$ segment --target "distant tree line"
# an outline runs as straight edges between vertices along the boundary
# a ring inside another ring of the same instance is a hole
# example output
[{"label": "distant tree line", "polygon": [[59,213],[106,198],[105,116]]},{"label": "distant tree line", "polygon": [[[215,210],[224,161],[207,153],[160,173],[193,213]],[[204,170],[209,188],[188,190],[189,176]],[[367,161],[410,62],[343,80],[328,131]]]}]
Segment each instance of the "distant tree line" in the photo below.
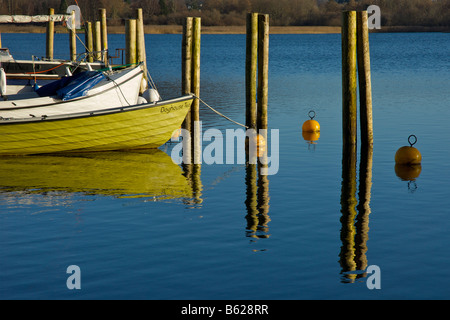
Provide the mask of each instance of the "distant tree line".
[{"label": "distant tree line", "polygon": [[64,13],[69,5],[79,4],[83,20],[88,21],[96,20],[98,8],[106,8],[109,25],[122,25],[126,19],[134,16],[136,8],[142,8],[146,24],[181,24],[185,16],[202,16],[202,24],[208,26],[245,25],[247,12],[258,12],[270,14],[271,25],[286,26],[341,26],[341,11],[346,10],[364,10],[370,5],[378,5],[381,10],[381,23],[385,26],[450,26],[450,0],[76,0],[42,0],[38,1],[22,0],[0,0],[0,14],[22,14],[29,15],[48,14],[48,8],[54,8],[56,13]]}]

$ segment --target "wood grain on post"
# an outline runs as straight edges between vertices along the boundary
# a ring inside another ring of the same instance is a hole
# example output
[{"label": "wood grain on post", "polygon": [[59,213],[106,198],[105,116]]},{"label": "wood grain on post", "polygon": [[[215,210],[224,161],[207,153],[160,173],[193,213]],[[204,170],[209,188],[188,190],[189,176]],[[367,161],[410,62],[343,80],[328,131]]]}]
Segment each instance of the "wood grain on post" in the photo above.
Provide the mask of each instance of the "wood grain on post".
[{"label": "wood grain on post", "polygon": [[257,125],[258,129],[267,129],[268,125],[267,117],[268,99],[268,77],[269,55],[269,14],[259,14],[258,17],[258,91],[257,114]]},{"label": "wood grain on post", "polygon": [[357,44],[356,27],[356,11],[348,11],[343,12],[342,27],[342,87],[343,103],[342,108],[343,142],[344,146],[349,145],[347,144],[355,145],[357,141],[357,61],[356,48]]},{"label": "wood grain on post", "polygon": [[[183,27],[182,50],[182,95],[186,95],[191,93],[192,59],[192,39],[193,17],[187,17],[184,22]],[[191,131],[191,111],[190,109],[183,123],[182,128]]]},{"label": "wood grain on post", "polygon": [[69,32],[70,36],[70,57],[71,61],[75,61],[77,56],[76,43],[76,26],[75,11],[72,11],[71,16],[71,23]]},{"label": "wood grain on post", "polygon": [[361,143],[364,145],[373,145],[373,127],[372,104],[371,79],[370,62],[369,37],[368,26],[368,18],[367,11],[357,12],[357,51],[358,71],[360,102],[360,114],[361,136]]},{"label": "wood grain on post", "polygon": [[[195,17],[193,20],[193,28],[192,51],[192,66],[191,91],[196,97],[200,97],[200,67],[201,33],[201,18]],[[193,135],[193,154],[194,164],[201,164],[201,140],[200,142],[201,130],[199,108],[199,99],[194,99],[191,108],[191,132]]]},{"label": "wood grain on post", "polygon": [[[200,93],[200,60],[201,38],[201,18],[195,17],[193,20],[192,55],[192,64],[191,89],[192,93],[199,97]],[[199,121],[199,100],[195,99],[193,106],[193,117],[192,121]]]},{"label": "wood grain on post", "polygon": [[86,25],[85,33],[87,52],[88,56],[87,57],[87,61],[89,62],[93,62],[94,60],[92,52],[94,51],[93,38],[92,22],[87,22]]},{"label": "wood grain on post", "polygon": [[101,50],[104,51],[103,54],[103,61],[105,64],[108,63],[108,51],[107,53],[108,47],[107,28],[107,24],[106,9],[100,7],[99,12],[100,19],[101,25]]},{"label": "wood grain on post", "polygon": [[94,49],[95,53],[94,56],[95,60],[99,61],[102,59],[101,50],[101,23],[100,21],[96,21],[94,25]]},{"label": "wood grain on post", "polygon": [[246,126],[249,128],[256,129],[257,125],[257,105],[256,101],[257,87],[257,71],[258,49],[258,13],[247,13],[246,36]]},{"label": "wood grain on post", "polygon": [[144,70],[145,70],[144,74],[144,78],[147,79],[147,63],[146,59],[145,38],[144,27],[143,12],[142,8],[138,8],[137,11],[137,23],[136,27],[137,47],[137,62],[143,62]]},{"label": "wood grain on post", "polygon": [[[54,59],[54,21],[52,21],[51,16],[54,15],[54,9],[50,7],[49,12],[49,22],[47,23],[46,34],[46,58],[50,60]],[[1,48],[1,43],[0,46]]]},{"label": "wood grain on post", "polygon": [[126,35],[125,33],[126,45],[126,64],[135,64],[136,62],[136,19],[130,19],[126,21],[125,27]]}]

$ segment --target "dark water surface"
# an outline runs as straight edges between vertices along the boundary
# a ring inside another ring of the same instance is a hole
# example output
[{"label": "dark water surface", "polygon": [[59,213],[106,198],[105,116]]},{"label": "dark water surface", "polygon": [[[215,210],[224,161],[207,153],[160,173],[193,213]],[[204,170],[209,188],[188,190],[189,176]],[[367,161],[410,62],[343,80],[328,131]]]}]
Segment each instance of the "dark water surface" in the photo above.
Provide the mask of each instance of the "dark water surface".
[{"label": "dark water surface", "polygon": [[[369,184],[359,173],[365,168],[358,148],[356,175],[349,180],[342,164],[340,35],[272,35],[270,39],[269,128],[279,130],[279,172],[263,179],[257,177],[244,165],[205,165],[192,169],[187,180],[181,168],[170,160],[171,143],[154,152],[118,152],[70,156],[0,158],[0,299],[362,299],[448,299],[450,295],[448,271],[450,267],[450,163],[450,35],[441,33],[417,33],[413,34],[374,34],[370,35],[374,121],[374,149]],[[245,91],[244,87],[245,35],[203,35],[202,40],[201,98],[236,121],[244,122]],[[181,90],[181,35],[146,35],[149,68],[163,98],[178,96]],[[411,173],[402,179],[396,174],[394,156],[397,149],[406,144],[411,133],[419,138],[416,146],[424,157],[420,174],[413,182]],[[2,43],[10,48],[16,59],[44,55],[45,35],[2,34]],[[313,108],[321,125],[320,139],[313,145],[302,139],[301,126]],[[236,125],[202,107],[203,128],[238,129]],[[364,268],[377,265],[381,272],[381,289],[368,290]],[[68,290],[66,268],[75,264],[81,268],[81,290]],[[68,57],[68,35],[57,34],[55,56]],[[124,48],[124,35],[110,35],[110,48]],[[357,206],[365,201],[366,207]]]}]

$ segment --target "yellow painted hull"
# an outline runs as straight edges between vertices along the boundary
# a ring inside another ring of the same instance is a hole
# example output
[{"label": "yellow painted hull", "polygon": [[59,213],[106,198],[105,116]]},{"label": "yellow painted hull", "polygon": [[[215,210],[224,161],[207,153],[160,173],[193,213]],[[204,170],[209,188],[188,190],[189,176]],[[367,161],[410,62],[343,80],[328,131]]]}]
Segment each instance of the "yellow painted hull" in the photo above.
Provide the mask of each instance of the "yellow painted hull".
[{"label": "yellow painted hull", "polygon": [[77,192],[100,195],[120,197],[150,197],[155,200],[161,200],[192,197],[192,191],[189,183],[183,175],[181,168],[173,162],[169,155],[158,149],[146,149],[148,150],[83,153],[56,155],[34,155],[7,157],[0,157],[0,201],[21,201],[25,203],[35,200],[34,193],[41,194],[45,191],[46,197],[39,200],[53,203],[59,200],[64,201],[68,200],[65,194]]},{"label": "yellow painted hull", "polygon": [[0,155],[40,154],[46,153],[100,151],[145,148],[157,148],[169,140],[173,132],[181,126],[191,106],[193,99],[192,95],[160,102],[154,104],[138,105],[107,110],[85,114],[79,114],[61,117],[49,117],[45,119],[35,119],[26,121],[0,120]]}]

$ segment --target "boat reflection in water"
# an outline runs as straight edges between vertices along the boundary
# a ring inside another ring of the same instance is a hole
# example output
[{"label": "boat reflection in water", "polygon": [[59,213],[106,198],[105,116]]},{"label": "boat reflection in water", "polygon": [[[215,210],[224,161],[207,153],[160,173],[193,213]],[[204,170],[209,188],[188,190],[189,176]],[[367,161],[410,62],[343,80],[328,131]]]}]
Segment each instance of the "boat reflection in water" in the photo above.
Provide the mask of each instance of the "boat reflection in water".
[{"label": "boat reflection in water", "polygon": [[114,196],[120,198],[135,197],[147,198],[152,201],[189,198],[193,195],[189,183],[183,175],[180,167],[172,162],[170,156],[158,149],[134,151],[85,153],[49,155],[40,155],[16,157],[0,157],[0,198],[24,202],[24,198],[33,194],[54,194],[56,198],[64,199],[68,193],[82,193],[92,195]]},{"label": "boat reflection in water", "polygon": [[366,256],[369,227],[369,216],[371,212],[370,204],[372,180],[373,147],[361,146],[361,159],[359,177],[359,194],[358,192],[359,204],[356,197],[357,188],[356,173],[356,145],[344,147],[343,149],[342,170],[341,207],[342,216],[340,220],[342,226],[340,235],[342,244],[339,256],[339,262],[341,266],[341,281],[345,283],[353,283],[356,279],[363,278],[367,276],[366,270],[368,266],[368,261]]}]

